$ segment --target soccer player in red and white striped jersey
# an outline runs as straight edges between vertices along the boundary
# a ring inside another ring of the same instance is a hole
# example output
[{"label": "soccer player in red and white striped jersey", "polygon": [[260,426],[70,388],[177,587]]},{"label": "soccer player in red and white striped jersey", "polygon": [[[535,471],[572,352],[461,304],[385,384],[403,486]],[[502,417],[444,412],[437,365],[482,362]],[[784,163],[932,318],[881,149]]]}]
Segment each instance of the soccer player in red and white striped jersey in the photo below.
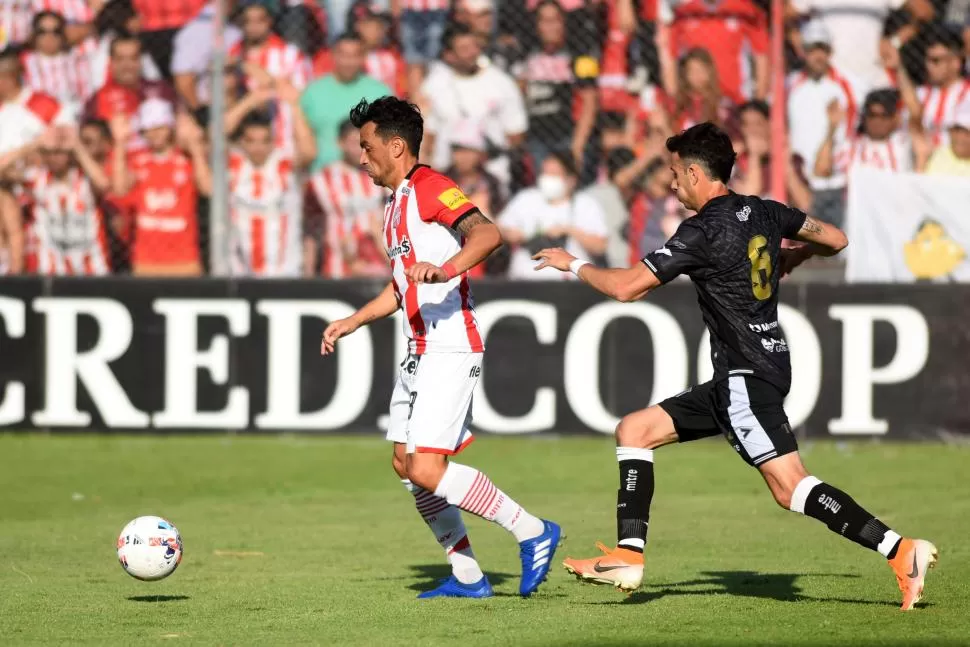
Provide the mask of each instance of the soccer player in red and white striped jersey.
[{"label": "soccer player in red and white striped jersey", "polygon": [[[382,229],[383,211],[388,191],[375,184],[357,162],[360,148],[358,131],[349,120],[342,124],[339,131],[339,142],[345,158],[324,167],[311,176],[309,197],[316,208],[307,210],[321,215],[322,227],[308,227],[304,234],[304,252],[311,262],[318,257],[318,246],[322,247],[320,273],[333,279],[354,276],[388,277],[387,257],[383,251]],[[310,273],[317,274],[319,269],[314,266]]]},{"label": "soccer player in red and white striped jersey", "polygon": [[34,19],[31,47],[21,53],[21,62],[24,73],[24,83],[29,87],[52,96],[75,115],[80,114],[82,105],[93,93],[90,59],[87,53],[78,48],[69,48],[65,32],[66,25],[63,17],[55,13],[46,11],[37,14]]},{"label": "soccer player in red and white striped jersey", "polygon": [[361,163],[374,182],[393,191],[385,207],[384,232],[393,278],[381,294],[350,317],[330,323],[324,333],[320,351],[325,355],[332,353],[338,340],[368,323],[404,309],[404,328],[410,344],[392,395],[388,439],[394,442],[393,465],[451,561],[454,575],[436,588],[418,597],[491,597],[492,589],[473,556],[459,509],[496,523],[512,533],[519,543],[522,572],[520,595],[529,596],[545,579],[560,536],[560,526],[533,516],[494,485],[486,475],[475,469],[446,459],[463,450],[472,440],[470,428],[472,395],[479,378],[484,346],[465,272],[482,261],[502,244],[498,228],[486,219],[450,179],[417,162],[423,133],[423,121],[417,107],[389,95],[369,104],[365,99],[351,111],[351,122],[360,129]]},{"label": "soccer player in red and white striped jersey", "polygon": [[241,125],[238,141],[239,146],[229,156],[229,184],[233,273],[242,276],[267,277],[294,277],[299,275],[301,267],[300,248],[300,191],[292,160],[280,151],[274,150],[271,122],[253,117]]},{"label": "soccer player in red and white striped jersey", "polygon": [[109,189],[109,178],[103,167],[94,160],[81,144],[75,129],[68,127],[46,135],[41,146],[41,166],[33,172],[28,186],[32,203],[34,235],[36,239],[38,272],[45,275],[106,275],[109,269],[103,214],[99,204],[100,196]]},{"label": "soccer player in red and white striped jersey", "polygon": [[[274,17],[265,5],[252,3],[246,6],[240,16],[243,39],[229,50],[230,57],[256,67],[275,79],[285,79],[298,90],[304,89],[309,81],[310,73],[310,63],[298,48],[272,33],[272,28]],[[292,156],[296,153],[294,116],[292,112],[292,106],[284,102],[278,102],[274,125],[275,145],[281,148],[286,155]],[[251,74],[247,79],[248,90],[262,81]]]}]

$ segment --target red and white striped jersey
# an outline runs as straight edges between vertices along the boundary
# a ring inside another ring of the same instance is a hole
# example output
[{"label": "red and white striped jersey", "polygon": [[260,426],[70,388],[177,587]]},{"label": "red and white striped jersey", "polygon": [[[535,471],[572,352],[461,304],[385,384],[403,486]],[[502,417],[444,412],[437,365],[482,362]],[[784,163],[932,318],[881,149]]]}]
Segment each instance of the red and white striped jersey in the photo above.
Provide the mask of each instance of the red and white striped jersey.
[{"label": "red and white striped jersey", "polygon": [[957,107],[965,100],[970,101],[970,80],[961,79],[945,87],[920,86],[917,91],[917,96],[922,108],[922,124],[930,143],[935,147],[949,143],[948,127],[956,112]]},{"label": "red and white striped jersey", "polygon": [[298,276],[301,268],[301,209],[300,190],[291,160],[280,152],[274,152],[264,164],[258,167],[237,150],[230,154],[229,164],[230,211],[232,223],[232,260],[236,273],[247,276],[267,277]]},{"label": "red and white striped jersey", "polygon": [[450,0],[401,0],[401,6],[402,10],[419,12],[424,11],[447,11],[450,7]]},{"label": "red and white striped jersey", "polygon": [[51,11],[61,14],[68,24],[76,23],[81,24],[93,22],[94,14],[86,0],[3,0],[0,4],[0,48],[15,44],[19,44],[27,42],[31,34],[33,17],[38,13],[44,11]]},{"label": "red and white striped jersey", "polygon": [[837,155],[836,163],[846,167],[846,171],[856,167],[862,167],[895,172],[909,172],[913,170],[913,152],[909,135],[904,131],[897,131],[885,140],[874,140],[864,135],[852,139],[848,146],[848,150]]},{"label": "red and white striped jersey", "polygon": [[442,266],[461,250],[461,237],[452,227],[463,217],[477,210],[455,183],[445,176],[424,165],[416,165],[385,204],[384,229],[386,249],[391,262],[392,280],[398,300],[405,311],[404,331],[409,340],[409,350],[419,355],[428,352],[483,352],[484,346],[467,277],[464,273],[445,283],[419,285],[408,280],[404,272],[418,262],[427,262]]},{"label": "red and white striped jersey", "polygon": [[[261,68],[273,77],[287,80],[296,88],[302,90],[308,83],[311,72],[310,62],[296,46],[288,43],[274,33],[259,47],[246,50],[242,42],[236,43],[229,51],[229,57],[243,59]],[[286,155],[291,156],[295,153],[294,128],[292,108],[284,102],[278,102],[273,131],[277,146],[281,148]]]},{"label": "red and white striped jersey", "polygon": [[322,271],[326,277],[341,278],[350,275],[350,265],[352,261],[362,262],[367,266],[368,274],[386,275],[386,261],[370,233],[372,220],[382,216],[384,203],[388,194],[387,190],[375,185],[364,170],[339,161],[320,169],[310,178],[310,186],[323,212],[324,229],[323,236],[324,254]]},{"label": "red and white striped jersey", "polygon": [[75,167],[70,169],[64,178],[56,178],[46,169],[39,170],[30,185],[33,202],[32,236],[36,245],[37,267],[39,273],[47,275],[103,275],[109,272],[106,239],[102,214],[97,197],[88,179],[81,170]]},{"label": "red and white striped jersey", "polygon": [[51,57],[28,49],[21,56],[24,85],[53,97],[75,115],[79,115],[83,104],[94,92],[89,53],[77,48]]}]

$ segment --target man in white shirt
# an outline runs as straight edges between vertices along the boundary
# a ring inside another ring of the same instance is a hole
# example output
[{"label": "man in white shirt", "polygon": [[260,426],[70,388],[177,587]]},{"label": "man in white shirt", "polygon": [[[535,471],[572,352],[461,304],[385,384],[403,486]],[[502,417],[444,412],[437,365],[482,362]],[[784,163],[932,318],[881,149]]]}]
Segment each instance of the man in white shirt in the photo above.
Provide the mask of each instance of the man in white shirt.
[{"label": "man in white shirt", "polygon": [[476,124],[485,136],[490,157],[484,168],[507,186],[511,180],[509,152],[521,146],[528,127],[528,121],[522,94],[511,76],[492,65],[482,67],[480,63],[481,47],[476,35],[465,25],[455,25],[446,32],[442,40],[447,65],[435,65],[421,87],[420,94],[426,107],[425,136],[422,151],[431,165],[438,169],[448,168],[451,156],[451,134],[463,124]]},{"label": "man in white shirt", "polygon": [[803,27],[802,36],[806,64],[804,69],[790,77],[788,85],[788,118],[792,153],[802,159],[804,174],[813,193],[813,216],[839,227],[844,218],[846,176],[843,169],[826,177],[819,177],[814,172],[817,154],[828,136],[829,123],[828,108],[835,101],[844,112],[843,122],[833,135],[836,150],[845,145],[858,121],[859,106],[865,94],[863,83],[837,70],[831,63],[831,36],[821,22],[811,21]]},{"label": "man in white shirt", "polygon": [[799,13],[821,22],[830,34],[834,63],[837,68],[861,78],[869,84],[879,83],[885,76],[879,57],[879,47],[885,22],[890,13],[905,6],[913,18],[923,21],[931,20],[935,12],[929,0],[792,0],[792,7]]}]

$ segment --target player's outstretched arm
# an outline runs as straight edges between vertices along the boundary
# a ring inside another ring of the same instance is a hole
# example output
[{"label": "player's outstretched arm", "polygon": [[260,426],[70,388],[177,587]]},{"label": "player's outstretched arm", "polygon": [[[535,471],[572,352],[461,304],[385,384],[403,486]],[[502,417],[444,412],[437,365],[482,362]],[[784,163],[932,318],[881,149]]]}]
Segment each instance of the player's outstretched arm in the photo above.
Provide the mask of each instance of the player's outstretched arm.
[{"label": "player's outstretched arm", "polygon": [[563,271],[572,271],[583,281],[601,293],[621,302],[632,302],[640,299],[653,289],[661,285],[657,276],[641,263],[629,268],[601,268],[587,262],[580,261],[561,248],[543,249],[532,257],[540,262],[534,270],[550,267]]},{"label": "player's outstretched arm", "polygon": [[379,295],[369,302],[348,318],[338,320],[330,323],[324,331],[321,343],[321,355],[326,355],[334,352],[337,340],[354,332],[360,327],[374,321],[391,315],[398,309],[399,305],[392,281],[382,291]]},{"label": "player's outstretched arm", "polygon": [[781,262],[782,276],[788,274],[807,259],[816,256],[830,257],[836,255],[846,247],[848,243],[845,233],[840,229],[832,225],[810,217],[806,216],[802,225],[793,239],[807,243],[801,247],[781,250]]},{"label": "player's outstretched arm", "polygon": [[461,218],[454,226],[464,239],[461,250],[443,265],[439,267],[431,263],[423,262],[417,263],[405,271],[408,278],[415,283],[439,283],[446,282],[474,267],[484,260],[502,244],[502,237],[498,227],[481,213],[476,210]]}]

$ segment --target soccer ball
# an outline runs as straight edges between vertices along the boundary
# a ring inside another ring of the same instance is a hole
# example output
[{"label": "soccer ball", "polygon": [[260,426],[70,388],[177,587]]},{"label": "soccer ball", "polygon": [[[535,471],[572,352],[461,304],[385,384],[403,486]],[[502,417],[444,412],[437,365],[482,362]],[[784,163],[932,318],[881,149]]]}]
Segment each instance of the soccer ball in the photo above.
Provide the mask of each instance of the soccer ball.
[{"label": "soccer ball", "polygon": [[140,580],[152,581],[162,579],[172,574],[182,560],[183,546],[178,529],[166,519],[154,516],[142,516],[133,520],[123,528],[117,542],[117,553],[119,561],[128,574]]}]

